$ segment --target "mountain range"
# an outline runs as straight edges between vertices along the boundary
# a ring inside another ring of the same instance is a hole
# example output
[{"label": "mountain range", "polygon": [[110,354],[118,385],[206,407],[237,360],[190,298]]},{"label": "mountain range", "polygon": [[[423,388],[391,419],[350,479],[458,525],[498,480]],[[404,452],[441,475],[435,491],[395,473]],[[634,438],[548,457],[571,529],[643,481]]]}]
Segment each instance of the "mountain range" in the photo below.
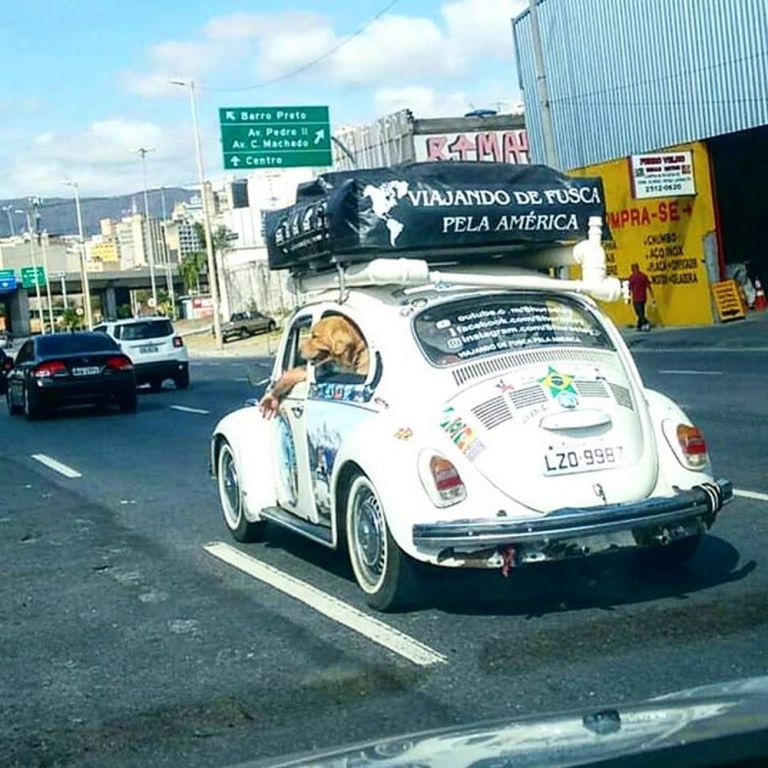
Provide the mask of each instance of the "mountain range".
[{"label": "mountain range", "polygon": [[[140,212],[144,211],[143,192],[111,197],[98,197],[80,198],[85,236],[100,233],[100,220],[106,218],[118,220],[135,210]],[[39,207],[40,219],[39,229],[48,231],[50,235],[77,234],[77,224],[74,197],[42,199]],[[162,217],[164,203],[167,216],[171,215],[174,205],[179,202],[187,202],[193,197],[198,195],[197,191],[174,187],[147,191],[151,217]],[[25,213],[30,210],[29,198],[0,200],[0,238],[12,234],[8,215],[12,217],[14,233],[18,234],[26,229],[26,216],[16,212],[20,210]]]}]

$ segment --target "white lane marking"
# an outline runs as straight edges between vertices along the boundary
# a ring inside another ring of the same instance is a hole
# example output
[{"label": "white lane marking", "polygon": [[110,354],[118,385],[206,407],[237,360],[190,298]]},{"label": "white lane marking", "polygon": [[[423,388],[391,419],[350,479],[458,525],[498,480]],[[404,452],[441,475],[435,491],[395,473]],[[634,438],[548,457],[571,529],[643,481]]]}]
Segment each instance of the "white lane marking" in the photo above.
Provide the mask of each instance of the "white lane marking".
[{"label": "white lane marking", "polygon": [[744,498],[761,501],[768,502],[768,494],[759,492],[752,491],[741,489],[733,489],[734,496]]},{"label": "white lane marking", "polygon": [[168,408],[183,412],[196,414],[209,415],[211,411],[190,407],[179,405],[170,405]]},{"label": "white lane marking", "polygon": [[666,369],[668,370],[659,370],[658,373],[662,374],[685,375],[709,375],[714,376],[719,375],[723,375],[723,371],[712,371],[692,370],[688,370],[684,369],[678,370]]},{"label": "white lane marking", "polygon": [[81,478],[82,474],[74,469],[62,463],[51,457],[44,454],[34,454],[30,457],[52,470],[70,479]]},{"label": "white lane marking", "polygon": [[233,380],[236,382],[247,382],[250,380],[246,377],[238,377]]},{"label": "white lane marking", "polygon": [[320,590],[240,551],[231,545],[221,542],[213,542],[202,547],[205,551],[251,576],[300,601],[316,611],[356,632],[417,665],[424,666],[447,662],[447,658],[443,655],[406,634]]}]

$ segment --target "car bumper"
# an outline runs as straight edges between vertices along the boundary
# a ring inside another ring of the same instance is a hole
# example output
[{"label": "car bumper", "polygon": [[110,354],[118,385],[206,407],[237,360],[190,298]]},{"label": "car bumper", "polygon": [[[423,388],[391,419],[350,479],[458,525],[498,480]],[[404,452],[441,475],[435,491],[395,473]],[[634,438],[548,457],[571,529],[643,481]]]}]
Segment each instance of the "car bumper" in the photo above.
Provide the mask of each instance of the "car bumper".
[{"label": "car bumper", "polygon": [[184,360],[172,360],[170,361],[159,361],[155,362],[134,364],[134,371],[137,382],[142,383],[160,377],[164,379],[173,377],[188,370],[188,361]]},{"label": "car bumper", "polygon": [[121,376],[106,380],[101,380],[68,382],[48,381],[34,389],[34,398],[40,405],[49,406],[106,401],[115,398],[120,398],[132,395],[135,390],[135,381],[133,376]]},{"label": "car bumper", "polygon": [[413,525],[413,543],[417,549],[439,553],[438,560],[450,558],[458,551],[467,552],[514,547],[531,554],[531,561],[556,559],[573,544],[572,553],[589,554],[590,547],[579,546],[579,542],[607,543],[606,547],[596,546],[593,551],[609,550],[611,541],[620,546],[650,546],[697,533],[705,526],[711,526],[720,509],[733,498],[732,484],[725,479],[680,492],[672,497],[651,498],[640,502],[579,509],[566,507],[537,518],[515,519],[440,521],[440,522]]}]

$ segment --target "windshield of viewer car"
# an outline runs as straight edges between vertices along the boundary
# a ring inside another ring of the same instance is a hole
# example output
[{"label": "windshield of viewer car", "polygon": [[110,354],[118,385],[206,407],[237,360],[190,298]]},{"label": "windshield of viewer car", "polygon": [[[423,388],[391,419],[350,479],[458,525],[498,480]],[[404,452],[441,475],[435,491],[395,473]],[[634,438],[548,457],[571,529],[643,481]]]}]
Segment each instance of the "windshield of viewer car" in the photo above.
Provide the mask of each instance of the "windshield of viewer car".
[{"label": "windshield of viewer car", "polygon": [[604,329],[590,312],[575,301],[553,295],[529,294],[499,295],[470,298],[442,303],[424,310],[414,320],[415,335],[428,361],[439,366],[471,360],[495,353],[555,346],[569,346],[614,349]]}]

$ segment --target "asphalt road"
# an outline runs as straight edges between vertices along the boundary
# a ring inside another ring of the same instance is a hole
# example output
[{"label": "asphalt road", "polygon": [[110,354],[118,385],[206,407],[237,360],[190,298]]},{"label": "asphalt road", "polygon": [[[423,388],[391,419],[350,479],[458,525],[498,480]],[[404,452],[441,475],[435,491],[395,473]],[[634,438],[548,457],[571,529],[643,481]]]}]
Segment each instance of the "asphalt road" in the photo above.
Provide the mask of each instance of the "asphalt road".
[{"label": "asphalt road", "polygon": [[[445,660],[420,666],[206,553],[204,544],[229,540],[220,520],[214,486],[207,476],[207,438],[218,417],[238,406],[249,393],[245,366],[259,361],[218,359],[195,362],[190,390],[142,394],[136,415],[102,414],[84,410],[33,423],[10,417],[0,405],[0,655],[0,742],[5,766],[225,766],[245,760],[459,723],[640,699],[706,683],[768,672],[768,500],[739,498],[726,510],[686,570],[676,576],[642,571],[631,557],[614,557],[520,570],[504,580],[499,573],[448,573],[432,583],[421,608],[380,618]],[[694,350],[671,352],[640,351],[635,355],[648,385],[674,396],[705,430],[717,470],[744,490],[768,495],[767,353]],[[237,548],[369,615],[346,566],[325,550],[273,529],[267,543]],[[67,478],[31,457],[43,453],[80,474]]]}]

